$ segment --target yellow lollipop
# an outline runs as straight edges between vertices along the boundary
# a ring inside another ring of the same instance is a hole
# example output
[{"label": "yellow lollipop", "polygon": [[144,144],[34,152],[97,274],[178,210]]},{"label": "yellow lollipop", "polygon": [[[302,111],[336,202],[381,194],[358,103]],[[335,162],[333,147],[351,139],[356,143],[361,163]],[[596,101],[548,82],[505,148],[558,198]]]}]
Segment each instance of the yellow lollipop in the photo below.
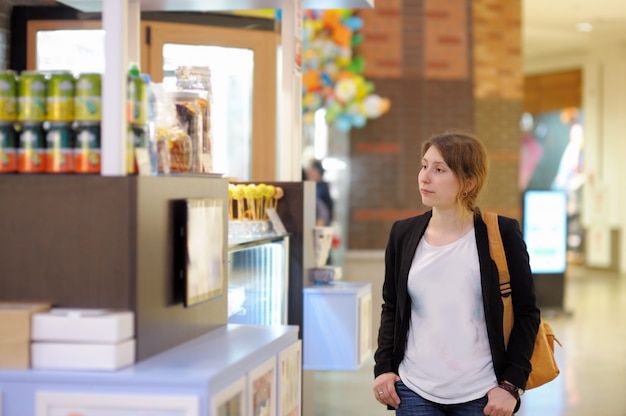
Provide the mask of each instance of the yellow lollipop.
[{"label": "yellow lollipop", "polygon": [[279,199],[283,198],[284,194],[284,192],[282,188],[281,187],[277,187],[275,188],[274,203],[274,208],[277,209],[278,201]]}]

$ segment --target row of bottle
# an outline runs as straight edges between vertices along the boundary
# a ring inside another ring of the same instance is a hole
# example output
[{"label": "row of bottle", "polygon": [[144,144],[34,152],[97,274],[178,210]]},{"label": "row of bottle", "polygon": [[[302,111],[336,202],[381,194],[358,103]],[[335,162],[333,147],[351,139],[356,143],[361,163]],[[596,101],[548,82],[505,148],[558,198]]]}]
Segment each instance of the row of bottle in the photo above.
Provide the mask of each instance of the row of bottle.
[{"label": "row of bottle", "polygon": [[[31,71],[24,71],[17,77],[14,71],[9,70],[0,73],[0,121],[43,122],[101,122],[101,75],[96,73],[84,73],[75,77],[68,71],[58,71],[47,74]],[[128,99],[129,107],[128,122],[132,124],[143,124],[147,123],[149,101],[147,85],[137,68],[133,67],[129,72]]]},{"label": "row of bottle", "polygon": [[40,123],[34,122],[12,123],[0,122],[0,173],[100,173],[100,123]]},{"label": "row of bottle", "polygon": [[101,75],[96,73],[89,73],[81,74],[75,77],[68,71],[62,71],[46,74],[34,71],[24,71],[18,76],[11,70],[0,72],[0,122],[28,122],[32,123],[55,122],[71,123],[75,121],[82,122],[101,122]]},{"label": "row of bottle", "polygon": [[[93,173],[100,172],[101,75],[88,73],[75,77],[68,71],[59,71],[47,74],[34,71],[23,71],[18,77],[14,71],[0,71],[0,172],[40,173],[45,172],[65,173],[70,172]],[[128,87],[128,160],[135,160],[135,148],[151,150],[153,134],[149,127],[148,118],[155,105],[149,102],[149,83],[137,73],[130,71]],[[137,173],[136,163],[128,162],[128,173]],[[156,173],[156,165],[151,157],[150,173]]]},{"label": "row of bottle", "polygon": [[[24,71],[18,79],[12,71],[0,72],[0,172],[42,173],[47,172],[63,172],[100,173],[100,94],[101,82],[99,74],[82,74],[75,79],[69,72],[54,73],[46,77],[42,74]],[[149,75],[140,73],[136,66],[131,66],[128,74],[127,93],[127,154],[126,173],[131,174],[151,174],[175,172],[212,172],[210,124],[210,73],[208,68],[180,67],[176,73],[178,91],[170,93],[171,104],[158,106]],[[175,114],[176,126],[162,126],[157,121],[157,106],[161,109],[167,106]]]}]

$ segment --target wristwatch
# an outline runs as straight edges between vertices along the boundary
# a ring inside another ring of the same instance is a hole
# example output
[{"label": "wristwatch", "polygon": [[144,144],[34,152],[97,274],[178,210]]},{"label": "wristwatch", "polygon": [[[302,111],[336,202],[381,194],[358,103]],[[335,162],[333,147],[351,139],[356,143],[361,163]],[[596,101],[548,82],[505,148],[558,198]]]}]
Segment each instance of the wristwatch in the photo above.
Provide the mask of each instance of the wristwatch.
[{"label": "wristwatch", "polygon": [[511,394],[516,400],[519,400],[521,395],[523,395],[524,391],[524,390],[518,387],[507,381],[503,381],[499,383],[499,387],[505,390]]}]

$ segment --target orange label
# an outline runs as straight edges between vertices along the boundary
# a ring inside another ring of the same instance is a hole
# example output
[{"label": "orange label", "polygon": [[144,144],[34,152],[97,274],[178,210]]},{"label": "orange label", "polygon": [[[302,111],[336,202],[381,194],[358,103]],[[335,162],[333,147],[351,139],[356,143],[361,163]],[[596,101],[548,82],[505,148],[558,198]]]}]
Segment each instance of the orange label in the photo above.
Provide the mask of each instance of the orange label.
[{"label": "orange label", "polygon": [[74,156],[74,171],[77,173],[100,173],[100,149],[86,149],[83,151],[75,151]]},{"label": "orange label", "polygon": [[50,149],[45,155],[44,161],[46,168],[46,172],[55,173],[74,172],[74,159],[72,155],[70,150],[54,149]]},{"label": "orange label", "polygon": [[15,150],[11,149],[9,150],[0,148],[0,172],[4,173],[9,172],[15,172],[17,169],[17,158]]},{"label": "orange label", "polygon": [[45,172],[45,160],[43,156],[39,150],[31,149],[27,149],[25,150],[20,150],[18,156],[18,171],[21,172],[28,173]]}]

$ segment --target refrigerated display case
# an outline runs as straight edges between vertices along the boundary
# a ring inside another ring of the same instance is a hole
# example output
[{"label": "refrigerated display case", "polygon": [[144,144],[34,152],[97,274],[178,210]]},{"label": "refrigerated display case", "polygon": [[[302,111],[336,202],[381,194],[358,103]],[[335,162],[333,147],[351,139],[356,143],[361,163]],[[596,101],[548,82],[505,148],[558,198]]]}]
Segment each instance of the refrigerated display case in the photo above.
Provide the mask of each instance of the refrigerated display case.
[{"label": "refrigerated display case", "polygon": [[275,234],[247,240],[229,241],[228,264],[228,323],[260,325],[282,325],[287,324],[289,234],[279,235]]}]

